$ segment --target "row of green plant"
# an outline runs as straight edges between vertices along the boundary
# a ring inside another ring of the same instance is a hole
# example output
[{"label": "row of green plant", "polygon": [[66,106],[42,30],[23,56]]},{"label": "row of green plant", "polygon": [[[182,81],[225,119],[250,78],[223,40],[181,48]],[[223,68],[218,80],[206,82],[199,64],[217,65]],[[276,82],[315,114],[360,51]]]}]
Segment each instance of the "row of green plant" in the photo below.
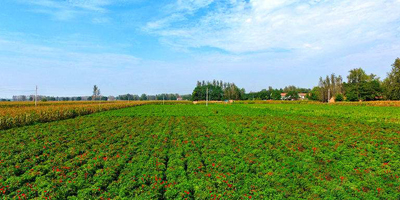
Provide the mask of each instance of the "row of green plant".
[{"label": "row of green plant", "polygon": [[[267,199],[320,199],[324,198],[351,199],[400,199],[400,155],[398,113],[398,107],[348,106],[315,104],[212,104],[207,107],[203,105],[147,105],[103,112],[71,119],[10,129],[0,132],[0,196],[4,199],[20,198],[25,199],[45,198],[50,199]],[[388,120],[374,120],[386,115]]]},{"label": "row of green plant", "polygon": [[137,106],[147,104],[166,104],[164,105],[173,104],[191,104],[191,102],[185,101],[135,101],[125,102],[121,101],[107,102],[99,102],[52,102],[40,103],[36,108],[32,102],[14,102],[0,103],[0,130],[2,130],[14,127],[29,125],[36,123],[48,122],[67,119],[99,112],[124,108]]}]

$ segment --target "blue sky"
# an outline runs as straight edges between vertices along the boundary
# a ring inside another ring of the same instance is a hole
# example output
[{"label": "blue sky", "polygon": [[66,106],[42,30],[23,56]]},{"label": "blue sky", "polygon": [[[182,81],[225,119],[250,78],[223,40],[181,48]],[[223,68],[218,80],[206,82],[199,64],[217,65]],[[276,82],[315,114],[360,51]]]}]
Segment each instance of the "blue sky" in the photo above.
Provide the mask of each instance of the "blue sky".
[{"label": "blue sky", "polygon": [[44,95],[67,96],[90,95],[93,85],[98,84],[104,96],[128,93],[140,94],[173,93],[187,94],[192,92],[197,80],[222,80],[235,83],[249,91],[257,91],[270,86],[277,88],[292,85],[310,88],[318,84],[318,78],[333,73],[346,77],[350,69],[360,67],[384,79],[396,57],[400,57],[400,0],[241,0],[166,0],[162,1],[138,0],[2,0],[0,7],[0,97],[10,97],[15,94],[31,94],[36,84],[39,86],[39,93]]}]

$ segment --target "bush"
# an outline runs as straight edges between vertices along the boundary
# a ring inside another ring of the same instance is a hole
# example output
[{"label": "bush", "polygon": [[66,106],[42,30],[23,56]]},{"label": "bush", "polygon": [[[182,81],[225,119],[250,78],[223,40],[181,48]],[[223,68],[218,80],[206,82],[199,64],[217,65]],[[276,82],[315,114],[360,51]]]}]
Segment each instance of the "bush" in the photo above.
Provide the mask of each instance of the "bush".
[{"label": "bush", "polygon": [[339,101],[339,102],[344,100],[344,98],[342,94],[337,94],[335,98],[335,101]]},{"label": "bush", "polygon": [[348,101],[358,101],[359,99],[357,95],[358,94],[352,93],[348,93],[346,94],[347,100]]}]

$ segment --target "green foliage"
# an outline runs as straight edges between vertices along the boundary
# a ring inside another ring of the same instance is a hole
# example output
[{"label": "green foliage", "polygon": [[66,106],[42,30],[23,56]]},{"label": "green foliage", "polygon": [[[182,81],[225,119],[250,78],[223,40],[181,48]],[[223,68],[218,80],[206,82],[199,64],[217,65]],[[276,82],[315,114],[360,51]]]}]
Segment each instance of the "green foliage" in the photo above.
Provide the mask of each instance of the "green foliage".
[{"label": "green foliage", "polygon": [[208,91],[208,100],[212,101],[231,100],[241,100],[243,97],[245,92],[244,89],[240,89],[233,83],[225,83],[221,81],[215,81],[215,79],[212,83],[203,81],[204,82],[198,82],[196,87],[193,91],[192,96],[191,96],[193,101],[205,101],[207,96],[207,89]]},{"label": "green foliage", "polygon": [[208,100],[215,101],[221,101],[223,97],[224,93],[222,88],[218,85],[206,84],[208,85],[203,85],[197,86],[194,90],[192,94],[192,100],[195,101],[205,101],[207,96],[207,89],[208,91]]},{"label": "green foliage", "polygon": [[99,97],[101,93],[100,90],[97,85],[94,85],[93,90],[93,94],[92,99],[94,100],[98,100]]},{"label": "green foliage", "polygon": [[307,93],[306,97],[307,99],[315,101],[320,100],[319,95],[320,97],[320,89],[319,87],[315,87],[308,93]]},{"label": "green foliage", "polygon": [[400,127],[400,107],[382,107],[345,105],[307,104],[297,102],[281,101],[285,104],[270,104],[196,105],[148,105],[99,113],[78,118],[11,129],[0,133],[0,196],[4,199],[41,199],[45,197],[55,199],[228,199],[399,199],[400,148],[398,131]]},{"label": "green foliage", "polygon": [[387,77],[384,81],[383,83],[384,89],[385,97],[390,100],[400,100],[400,58],[397,58],[394,63],[393,63],[391,72],[389,73],[388,73]]},{"label": "green foliage", "polygon": [[274,90],[271,94],[271,99],[274,100],[281,100],[282,96],[281,98],[281,91],[277,90]]},{"label": "green foliage", "polygon": [[342,94],[337,94],[335,97],[335,101],[338,101],[339,102],[344,100],[344,98]]},{"label": "green foliage", "polygon": [[345,83],[344,86],[346,93],[347,99],[350,101],[355,101],[359,100],[368,101],[375,100],[381,96],[382,94],[382,90],[380,82],[378,78],[377,79],[375,74],[367,75],[365,71],[360,68],[356,69],[354,69],[350,71],[350,73],[348,77],[348,83]]},{"label": "green foliage", "polygon": [[148,98],[146,94],[142,94],[140,97],[140,100],[143,101],[148,100]]},{"label": "green foliage", "polygon": [[[319,89],[318,93],[318,97],[320,101],[324,102],[328,102],[330,99],[331,98],[335,96],[336,94],[343,93],[343,81],[341,75],[337,76],[334,74],[329,75],[331,76],[326,76],[325,80],[321,77],[320,77],[318,89]],[[317,94],[317,92],[313,92],[316,94]]]},{"label": "green foliage", "polygon": [[101,98],[102,101],[107,101],[108,99],[108,97],[104,96],[102,97]]},{"label": "green foliage", "polygon": [[298,92],[292,90],[292,91],[287,92],[285,98],[288,100],[298,100],[299,98]]},{"label": "green foliage", "polygon": [[346,100],[349,101],[359,101],[359,99],[357,95],[357,94],[352,91],[350,91],[346,93]]}]

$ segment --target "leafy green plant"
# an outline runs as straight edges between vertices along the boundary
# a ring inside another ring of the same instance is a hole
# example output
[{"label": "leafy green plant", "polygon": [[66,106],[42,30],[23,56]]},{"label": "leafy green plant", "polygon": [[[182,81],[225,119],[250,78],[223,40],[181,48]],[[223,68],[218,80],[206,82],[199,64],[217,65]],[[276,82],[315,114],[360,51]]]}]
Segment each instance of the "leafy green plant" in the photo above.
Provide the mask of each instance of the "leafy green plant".
[{"label": "leafy green plant", "polygon": [[369,103],[364,104],[344,102],[336,104],[276,102],[276,103],[256,101],[252,104],[225,104],[195,105],[146,105],[102,112],[74,118],[8,129],[0,131],[0,194],[3,199],[149,199],[342,199],[399,199],[400,153],[399,137],[400,107],[373,106]]},{"label": "leafy green plant", "polygon": [[344,96],[341,94],[337,94],[335,97],[335,101],[340,102],[344,100]]}]

